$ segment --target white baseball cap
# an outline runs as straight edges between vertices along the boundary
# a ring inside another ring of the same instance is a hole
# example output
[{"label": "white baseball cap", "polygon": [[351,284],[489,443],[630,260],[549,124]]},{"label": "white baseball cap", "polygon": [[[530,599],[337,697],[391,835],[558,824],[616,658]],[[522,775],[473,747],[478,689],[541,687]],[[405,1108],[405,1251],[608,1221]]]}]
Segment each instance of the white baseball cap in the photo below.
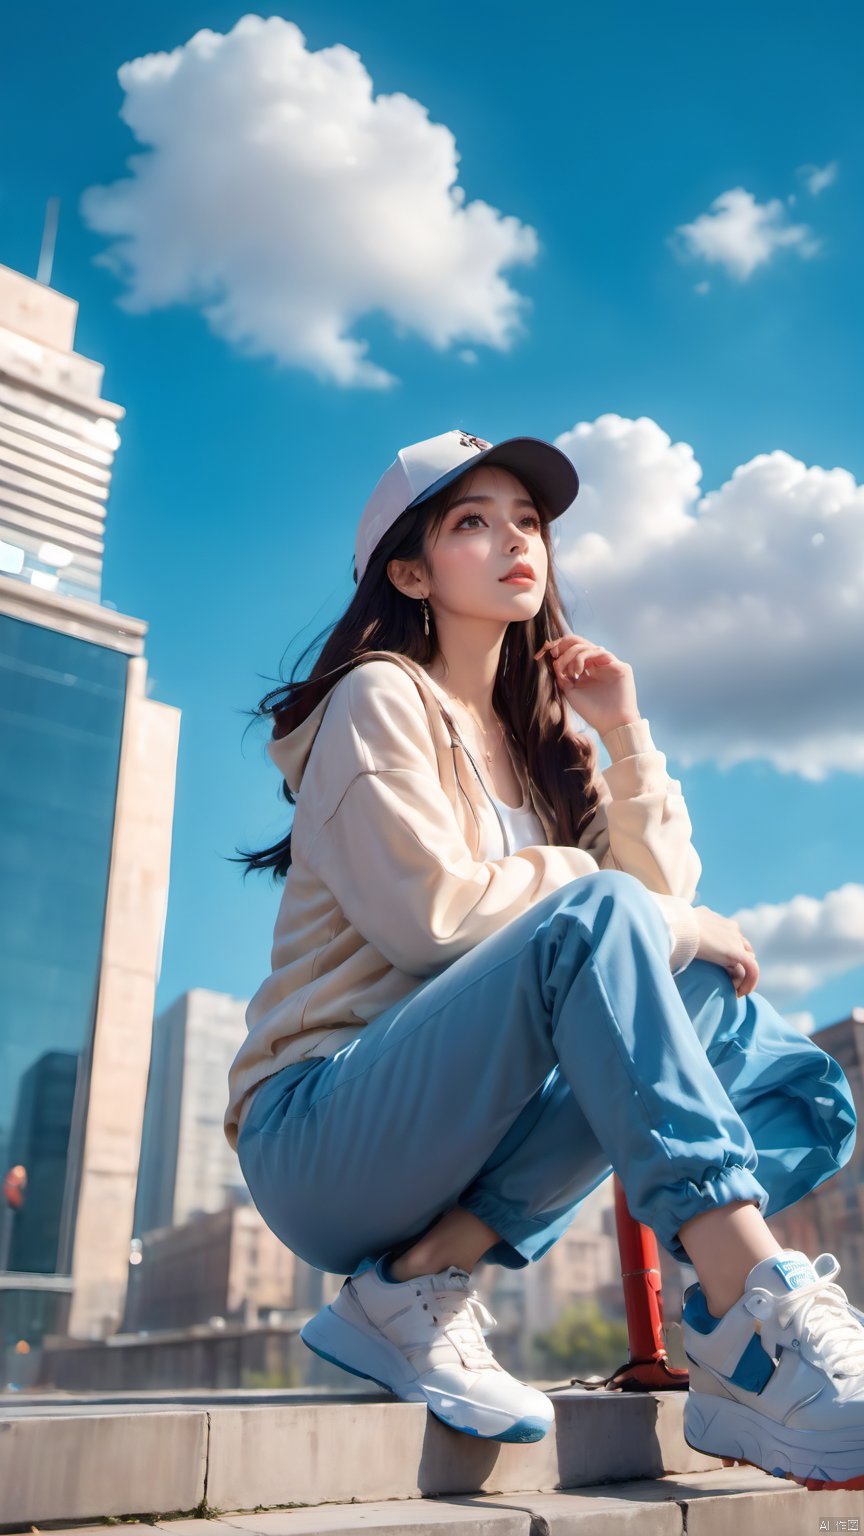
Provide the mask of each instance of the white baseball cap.
[{"label": "white baseball cap", "polygon": [[377,483],[361,515],[355,541],[355,582],[361,583],[371,555],[383,536],[404,512],[429,498],[471,468],[482,462],[498,464],[527,479],[543,499],[552,520],[570,508],[579,491],[579,478],[571,461],[563,451],[541,439],[530,437],[509,438],[495,445],[458,429],[454,429],[402,449]]}]

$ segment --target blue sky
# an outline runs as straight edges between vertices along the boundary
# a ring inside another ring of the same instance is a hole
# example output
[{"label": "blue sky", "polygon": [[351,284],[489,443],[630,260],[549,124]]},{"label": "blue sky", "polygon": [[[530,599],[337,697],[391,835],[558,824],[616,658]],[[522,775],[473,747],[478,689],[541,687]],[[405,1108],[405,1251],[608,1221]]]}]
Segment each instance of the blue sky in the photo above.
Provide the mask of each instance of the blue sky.
[{"label": "blue sky", "polygon": [[[371,77],[374,184],[331,182],[330,146],[349,147],[357,126],[341,90],[318,90],[316,151],[263,161],[255,73],[268,48],[251,32],[247,57],[219,49],[232,118],[221,145],[206,113],[218,98],[208,57],[158,89],[140,68],[121,88],[116,71],[133,59],[186,46],[203,27],[227,38],[243,7],[89,4],[85,21],[66,5],[31,3],[6,17],[0,132],[0,261],[35,277],[47,198],[61,198],[53,286],[79,300],[78,350],[105,363],[105,395],[126,407],[109,511],[103,593],[120,611],[146,619],[152,695],[182,709],[170,899],[157,1010],[194,985],[250,996],[266,973],[280,887],[225,860],[238,848],[271,843],[289,824],[261,724],[244,733],[248,711],[348,599],[355,521],[374,483],[400,446],[457,426],[493,441],[523,432],[562,442],[584,478],[564,539],[574,627],[632,662],[642,709],[684,790],[704,871],[698,899],[729,915],[761,911],[746,929],[785,1009],[827,1024],[864,1002],[862,891],[864,734],[861,690],[862,444],[860,15],[846,4],[701,7],[456,5],[299,5],[276,12],[306,39],[299,56],[314,85],[322,51],[341,44],[346,81]],[[157,131],[161,169],[144,197],[86,191],[141,179],[128,157],[153,155],[119,116],[124,101]],[[134,282],[104,262],[129,211],[138,224],[138,313],[122,305]],[[227,319],[209,324],[186,276],[212,258],[228,289]],[[461,208],[428,191],[425,154],[454,160]],[[394,92],[411,102],[405,133],[379,107]],[[478,202],[488,206],[486,234],[463,218]],[[254,283],[263,251],[271,312]],[[295,85],[287,77],[269,87],[290,106]],[[362,378],[366,366],[389,376],[386,386]],[[231,335],[252,335],[257,355]]]}]

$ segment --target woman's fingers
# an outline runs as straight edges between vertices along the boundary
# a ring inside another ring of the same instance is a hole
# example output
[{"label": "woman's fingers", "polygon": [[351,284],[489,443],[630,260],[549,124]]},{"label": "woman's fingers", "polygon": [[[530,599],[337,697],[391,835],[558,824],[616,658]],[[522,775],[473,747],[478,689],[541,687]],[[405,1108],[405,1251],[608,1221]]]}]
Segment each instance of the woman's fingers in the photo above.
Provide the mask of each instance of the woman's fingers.
[{"label": "woman's fingers", "polygon": [[588,665],[595,666],[611,663],[612,659],[609,653],[597,648],[583,647],[569,659],[566,670],[566,674],[576,679],[588,670]]},{"label": "woman's fingers", "polygon": [[700,939],[697,955],[702,958],[711,960],[725,968],[731,979],[737,996],[742,997],[752,991],[758,982],[760,971],[751,943],[743,934],[734,919],[725,918],[704,905],[694,908],[699,929]]},{"label": "woman's fingers", "polygon": [[588,642],[580,642],[559,653],[554,659],[555,668],[565,679],[576,681],[591,667],[611,663],[613,659],[610,653],[603,648],[595,646]]},{"label": "woman's fingers", "polygon": [[539,659],[547,650],[551,652],[554,658],[558,656],[563,647],[575,643],[592,644],[583,636],[571,633],[554,639],[548,639],[535,654],[535,659]]},{"label": "woman's fingers", "polygon": [[738,996],[743,997],[754,990],[759,976],[759,967],[751,951],[744,959],[738,962],[731,968],[730,973]]}]

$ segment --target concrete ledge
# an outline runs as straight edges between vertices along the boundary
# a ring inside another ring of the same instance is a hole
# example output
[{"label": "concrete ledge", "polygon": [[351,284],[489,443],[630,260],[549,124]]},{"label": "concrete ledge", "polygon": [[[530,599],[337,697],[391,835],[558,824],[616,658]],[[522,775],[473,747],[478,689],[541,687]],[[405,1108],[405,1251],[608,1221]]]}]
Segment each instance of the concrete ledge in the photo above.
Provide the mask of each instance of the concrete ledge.
[{"label": "concrete ledge", "polygon": [[103,1414],[52,1416],[0,1417],[0,1526],[19,1521],[27,1529],[34,1523],[51,1520],[76,1520],[128,1512],[140,1514],[158,1510],[179,1511],[197,1507],[204,1497],[208,1443],[207,1414],[163,1411],[143,1414]]},{"label": "concrete ledge", "polygon": [[544,1439],[528,1445],[502,1444],[462,1434],[443,1425],[422,1405],[358,1394],[335,1398],[294,1393],[253,1404],[196,1401],[167,1412],[164,1403],[94,1407],[84,1402],[15,1405],[0,1418],[0,1528],[20,1529],[47,1522],[74,1522],[115,1517],[155,1519],[284,1508],[495,1494],[505,1497],[527,1489],[551,1491],[718,1472],[721,1462],[691,1450],[681,1433],[685,1392],[620,1393],[574,1389],[553,1395],[556,1423]]},{"label": "concrete ledge", "polygon": [[364,1501],[563,1487],[716,1467],[719,1462],[689,1449],[682,1434],[683,1393],[630,1394],[576,1391],[554,1394],[556,1423],[543,1440],[529,1444],[502,1444],[462,1434],[443,1425],[422,1405],[388,1400],[293,1404],[267,1409],[214,1408],[210,1415],[210,1445],[207,1502],[219,1510],[294,1503],[310,1505],[355,1499]]}]

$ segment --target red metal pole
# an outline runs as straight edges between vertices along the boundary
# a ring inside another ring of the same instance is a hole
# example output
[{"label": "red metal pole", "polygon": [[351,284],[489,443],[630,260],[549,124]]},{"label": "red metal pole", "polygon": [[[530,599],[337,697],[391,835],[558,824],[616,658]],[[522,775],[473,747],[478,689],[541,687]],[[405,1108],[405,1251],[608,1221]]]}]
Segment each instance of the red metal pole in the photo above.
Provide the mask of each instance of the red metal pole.
[{"label": "red metal pole", "polygon": [[631,1359],[608,1379],[607,1388],[625,1390],[688,1390],[689,1371],[669,1365],[663,1333],[662,1285],[657,1240],[651,1229],[637,1222],[629,1212],[623,1186],[617,1174],[613,1173],[617,1235]]}]

